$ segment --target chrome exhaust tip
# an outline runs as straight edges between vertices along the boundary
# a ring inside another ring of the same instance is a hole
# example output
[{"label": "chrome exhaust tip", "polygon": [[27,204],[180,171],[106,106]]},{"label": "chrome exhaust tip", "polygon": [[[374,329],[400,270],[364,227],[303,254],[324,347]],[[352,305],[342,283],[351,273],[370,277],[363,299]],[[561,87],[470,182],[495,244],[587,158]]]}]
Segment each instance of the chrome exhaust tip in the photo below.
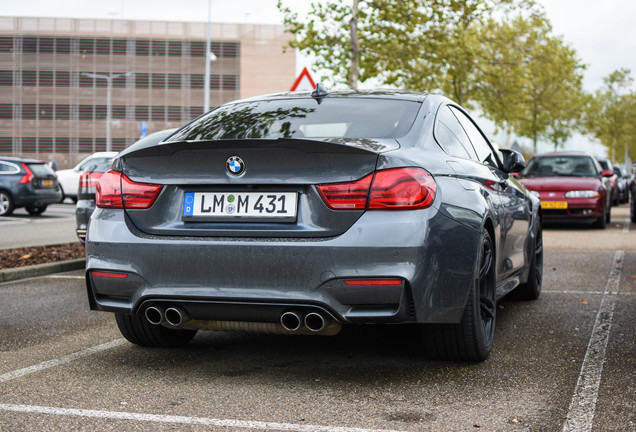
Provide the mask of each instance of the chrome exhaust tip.
[{"label": "chrome exhaust tip", "polygon": [[302,320],[300,316],[295,312],[288,311],[282,314],[280,320],[280,322],[284,329],[288,331],[298,331],[302,324]]},{"label": "chrome exhaust tip", "polygon": [[145,316],[147,320],[150,324],[156,325],[160,325],[165,321],[165,317],[163,308],[154,306],[149,306],[145,311]]},{"label": "chrome exhaust tip", "polygon": [[165,313],[165,318],[166,322],[172,326],[178,327],[186,323],[191,320],[190,316],[183,308],[176,306],[166,308]]},{"label": "chrome exhaust tip", "polygon": [[324,317],[320,314],[315,312],[311,312],[306,315],[304,321],[305,326],[312,332],[320,332],[326,328],[327,323]]}]

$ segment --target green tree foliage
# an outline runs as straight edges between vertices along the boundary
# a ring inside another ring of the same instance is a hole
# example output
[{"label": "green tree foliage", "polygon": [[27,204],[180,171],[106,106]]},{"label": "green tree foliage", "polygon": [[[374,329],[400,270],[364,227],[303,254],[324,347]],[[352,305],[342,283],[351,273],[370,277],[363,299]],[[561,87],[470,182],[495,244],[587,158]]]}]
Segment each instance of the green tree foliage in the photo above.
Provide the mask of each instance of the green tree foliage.
[{"label": "green tree foliage", "polygon": [[620,69],[611,73],[605,78],[603,87],[595,92],[593,96],[589,98],[587,106],[587,130],[598,139],[604,146],[608,148],[611,159],[615,161],[617,157],[617,152],[624,152],[626,156],[632,159],[636,158],[636,128],[634,120],[636,113],[636,95],[631,89],[633,82],[630,70],[626,69]]},{"label": "green tree foliage", "polygon": [[313,4],[307,20],[303,21],[279,0],[279,8],[285,13],[285,23],[295,38],[289,45],[316,56],[316,68],[333,72],[332,80],[356,88],[359,82],[375,79],[380,83],[412,90],[441,92],[462,105],[472,108],[478,107],[503,130],[529,137],[536,143],[538,139],[548,139],[557,147],[567,139],[579,123],[583,102],[581,86],[583,67],[576,58],[575,52],[560,39],[550,35],[551,29],[548,21],[532,0],[352,0],[348,3],[325,1]]},{"label": "green tree foliage", "polygon": [[512,130],[533,140],[535,153],[538,139],[544,139],[553,143],[555,149],[562,145],[581,124],[584,102],[582,83],[584,67],[577,58],[574,50],[557,37],[551,36],[551,26],[544,16],[535,14],[527,18],[519,16],[509,21],[489,22],[481,32],[485,47],[484,61],[481,70],[482,89],[480,104],[488,117],[505,130]]}]

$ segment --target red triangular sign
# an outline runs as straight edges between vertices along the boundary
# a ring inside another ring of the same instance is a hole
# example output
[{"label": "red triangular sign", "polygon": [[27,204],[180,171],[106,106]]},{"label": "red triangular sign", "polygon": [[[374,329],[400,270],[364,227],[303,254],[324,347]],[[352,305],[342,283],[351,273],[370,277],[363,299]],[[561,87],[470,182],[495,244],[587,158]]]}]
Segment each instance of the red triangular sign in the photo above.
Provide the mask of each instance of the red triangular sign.
[{"label": "red triangular sign", "polygon": [[309,72],[305,66],[302,71],[298,77],[295,81],[290,90],[291,91],[310,91],[315,89],[316,85]]}]

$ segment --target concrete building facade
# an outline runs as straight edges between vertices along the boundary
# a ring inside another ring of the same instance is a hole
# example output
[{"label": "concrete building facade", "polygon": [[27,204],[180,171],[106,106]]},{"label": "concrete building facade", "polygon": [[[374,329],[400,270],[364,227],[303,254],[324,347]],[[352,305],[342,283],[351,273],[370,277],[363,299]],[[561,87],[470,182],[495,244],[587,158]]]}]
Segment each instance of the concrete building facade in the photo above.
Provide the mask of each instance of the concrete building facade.
[{"label": "concrete building facade", "polygon": [[[206,23],[48,18],[0,17],[0,154],[33,156],[58,162],[62,167],[73,164],[87,154],[106,149],[106,128],[108,84],[111,80],[111,150],[121,150],[139,138],[143,123],[149,132],[183,125],[203,112],[204,90]],[[289,37],[282,26],[245,24],[213,24],[211,28],[211,50],[216,59],[211,62],[210,107],[240,98],[289,90],[295,78],[295,54],[292,50],[282,51]]]}]

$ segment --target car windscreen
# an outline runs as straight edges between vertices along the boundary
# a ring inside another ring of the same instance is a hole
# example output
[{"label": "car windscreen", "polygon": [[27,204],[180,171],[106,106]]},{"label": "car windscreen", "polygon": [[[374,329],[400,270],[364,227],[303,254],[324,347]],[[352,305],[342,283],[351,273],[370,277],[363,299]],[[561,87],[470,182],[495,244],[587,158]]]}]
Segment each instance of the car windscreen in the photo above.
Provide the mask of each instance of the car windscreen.
[{"label": "car windscreen", "polygon": [[546,156],[542,157],[536,157],[531,159],[521,175],[526,177],[533,176],[568,176],[595,177],[599,175],[598,171],[591,157],[583,156]]},{"label": "car windscreen", "polygon": [[375,98],[353,98],[325,98],[319,102],[313,99],[283,99],[243,102],[221,106],[180,129],[166,141],[189,141],[258,138],[268,139],[285,138],[396,138],[404,136],[411,128],[421,104],[415,101]]}]

